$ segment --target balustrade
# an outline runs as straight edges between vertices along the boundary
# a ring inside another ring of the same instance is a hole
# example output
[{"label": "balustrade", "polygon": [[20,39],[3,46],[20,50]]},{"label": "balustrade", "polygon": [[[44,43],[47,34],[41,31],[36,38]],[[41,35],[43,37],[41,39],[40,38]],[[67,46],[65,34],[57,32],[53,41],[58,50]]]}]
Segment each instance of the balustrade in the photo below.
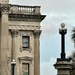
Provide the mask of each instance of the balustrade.
[{"label": "balustrade", "polygon": [[9,14],[20,14],[33,15],[40,15],[40,6],[28,6],[16,5],[10,5]]}]

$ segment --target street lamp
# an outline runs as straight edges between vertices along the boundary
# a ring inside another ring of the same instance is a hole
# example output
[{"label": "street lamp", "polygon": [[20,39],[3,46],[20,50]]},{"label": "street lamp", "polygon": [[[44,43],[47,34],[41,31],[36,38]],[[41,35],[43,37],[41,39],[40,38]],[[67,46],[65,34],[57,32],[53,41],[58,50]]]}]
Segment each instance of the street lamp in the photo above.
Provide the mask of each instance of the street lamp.
[{"label": "street lamp", "polygon": [[16,64],[15,60],[13,59],[11,63],[12,71],[12,75],[14,75],[14,68]]},{"label": "street lamp", "polygon": [[59,34],[61,34],[61,59],[65,59],[65,34],[67,33],[67,29],[65,28],[65,24],[63,22],[61,25],[61,28],[59,28]]}]

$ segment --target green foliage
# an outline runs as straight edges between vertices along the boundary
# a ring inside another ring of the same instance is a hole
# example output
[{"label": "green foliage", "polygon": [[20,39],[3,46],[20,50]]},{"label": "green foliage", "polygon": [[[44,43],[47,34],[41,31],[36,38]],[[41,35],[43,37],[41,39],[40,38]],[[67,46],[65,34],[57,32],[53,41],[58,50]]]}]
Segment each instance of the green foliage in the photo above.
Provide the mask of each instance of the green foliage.
[{"label": "green foliage", "polygon": [[71,38],[74,44],[74,49],[75,47],[75,27],[73,27],[72,32]]},{"label": "green foliage", "polygon": [[70,56],[74,62],[75,60],[75,52],[74,50]]},{"label": "green foliage", "polygon": [[74,50],[70,56],[72,65],[71,67],[70,74],[71,75],[75,75],[75,52]]},{"label": "green foliage", "polygon": [[24,72],[23,75],[28,75],[28,72]]},{"label": "green foliage", "polygon": [[[72,73],[69,75],[75,75],[75,51],[73,51],[70,57],[71,57],[72,61],[72,65],[70,73]],[[75,47],[75,27],[73,27],[72,32],[71,38],[74,44],[74,49]]]}]

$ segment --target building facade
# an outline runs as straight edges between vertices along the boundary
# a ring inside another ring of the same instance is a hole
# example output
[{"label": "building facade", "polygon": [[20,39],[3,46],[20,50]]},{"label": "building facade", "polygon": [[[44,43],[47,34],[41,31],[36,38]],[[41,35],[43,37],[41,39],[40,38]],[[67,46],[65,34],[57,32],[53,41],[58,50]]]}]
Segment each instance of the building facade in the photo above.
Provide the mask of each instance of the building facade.
[{"label": "building facade", "polygon": [[45,15],[41,15],[40,8],[40,6],[31,6],[15,5],[9,4],[9,1],[7,0],[1,0],[0,3],[0,75],[12,75],[12,69],[11,67],[13,62],[15,61],[14,72],[15,75],[40,75],[40,40],[39,40],[41,32],[40,27],[40,23],[45,17]]}]

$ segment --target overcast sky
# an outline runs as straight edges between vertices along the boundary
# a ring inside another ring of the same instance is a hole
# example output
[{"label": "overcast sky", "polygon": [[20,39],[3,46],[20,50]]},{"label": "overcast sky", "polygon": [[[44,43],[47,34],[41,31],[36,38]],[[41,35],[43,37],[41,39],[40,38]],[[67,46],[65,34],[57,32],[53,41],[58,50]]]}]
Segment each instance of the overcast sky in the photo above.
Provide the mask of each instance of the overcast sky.
[{"label": "overcast sky", "polygon": [[63,23],[67,24],[66,25],[66,27],[68,30],[66,37],[66,52],[67,56],[69,56],[73,50],[74,50],[72,41],[71,40],[71,31],[73,27],[74,25],[75,27],[75,20],[74,22],[75,18],[75,0],[10,0],[10,3],[14,4],[27,5],[37,6],[41,6],[41,14],[46,15],[46,18],[41,22],[41,26],[42,32],[40,40],[41,42],[40,50],[41,54],[40,57],[41,55],[41,63],[40,61],[41,67],[41,75],[56,75],[56,71],[53,66],[53,64],[57,63],[56,62],[56,59],[60,57],[60,49],[61,51],[60,42],[61,44],[60,40],[60,37],[58,29],[60,28],[60,24]]}]

